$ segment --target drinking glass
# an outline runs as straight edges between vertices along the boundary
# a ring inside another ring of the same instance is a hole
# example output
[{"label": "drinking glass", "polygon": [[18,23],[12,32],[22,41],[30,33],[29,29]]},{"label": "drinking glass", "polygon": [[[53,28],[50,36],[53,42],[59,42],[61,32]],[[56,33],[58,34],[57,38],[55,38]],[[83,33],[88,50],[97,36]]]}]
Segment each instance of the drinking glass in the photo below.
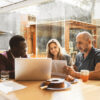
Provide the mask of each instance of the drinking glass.
[{"label": "drinking glass", "polygon": [[4,81],[9,80],[9,71],[3,70],[1,72],[1,81]]},{"label": "drinking glass", "polygon": [[89,78],[89,70],[81,70],[80,75],[81,73],[81,78],[83,82],[87,82]]}]

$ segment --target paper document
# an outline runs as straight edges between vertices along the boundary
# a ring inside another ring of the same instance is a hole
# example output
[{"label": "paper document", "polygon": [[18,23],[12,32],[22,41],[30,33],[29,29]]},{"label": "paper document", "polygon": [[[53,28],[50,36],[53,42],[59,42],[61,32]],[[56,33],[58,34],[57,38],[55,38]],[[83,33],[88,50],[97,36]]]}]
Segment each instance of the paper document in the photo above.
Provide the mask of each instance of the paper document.
[{"label": "paper document", "polygon": [[5,93],[11,92],[17,90],[23,89],[27,87],[23,85],[13,81],[3,81],[5,82],[0,82],[0,91],[4,92]]},{"label": "paper document", "polygon": [[60,76],[64,77],[65,75],[64,70],[64,66],[67,66],[67,61],[65,60],[53,60],[52,63],[52,75]]}]

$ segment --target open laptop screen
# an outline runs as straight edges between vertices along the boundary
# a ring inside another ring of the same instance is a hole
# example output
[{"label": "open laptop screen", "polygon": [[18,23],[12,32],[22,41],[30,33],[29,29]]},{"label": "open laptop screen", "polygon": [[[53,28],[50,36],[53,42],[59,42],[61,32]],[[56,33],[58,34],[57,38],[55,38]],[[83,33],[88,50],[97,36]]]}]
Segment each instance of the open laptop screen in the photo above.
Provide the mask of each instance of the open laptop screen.
[{"label": "open laptop screen", "polygon": [[48,58],[16,58],[15,61],[15,80],[46,80],[50,78],[51,78],[51,71],[52,63],[52,59]]}]

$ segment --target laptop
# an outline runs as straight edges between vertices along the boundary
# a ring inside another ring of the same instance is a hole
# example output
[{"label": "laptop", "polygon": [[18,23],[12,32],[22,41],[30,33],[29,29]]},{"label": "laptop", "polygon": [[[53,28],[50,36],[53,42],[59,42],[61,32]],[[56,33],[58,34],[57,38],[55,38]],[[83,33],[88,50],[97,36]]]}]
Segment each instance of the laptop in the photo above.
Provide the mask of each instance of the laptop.
[{"label": "laptop", "polygon": [[52,63],[52,59],[48,58],[15,58],[15,80],[39,80],[39,81],[43,80],[43,81],[51,78],[51,73]]},{"label": "laptop", "polygon": [[52,60],[52,75],[57,76],[65,77],[66,75],[64,72],[64,66],[67,66],[67,61],[65,60]]}]

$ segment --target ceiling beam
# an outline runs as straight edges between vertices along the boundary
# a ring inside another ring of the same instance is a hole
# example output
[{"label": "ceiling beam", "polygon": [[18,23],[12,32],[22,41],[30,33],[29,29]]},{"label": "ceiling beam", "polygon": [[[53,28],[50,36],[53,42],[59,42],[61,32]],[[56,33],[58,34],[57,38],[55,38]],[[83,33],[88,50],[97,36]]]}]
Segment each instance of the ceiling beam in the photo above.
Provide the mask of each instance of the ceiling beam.
[{"label": "ceiling beam", "polygon": [[25,0],[25,1],[18,3],[10,5],[3,7],[0,8],[0,13],[9,12],[9,11],[13,10],[24,7],[29,6],[36,5],[49,2],[53,1],[55,0]]}]

